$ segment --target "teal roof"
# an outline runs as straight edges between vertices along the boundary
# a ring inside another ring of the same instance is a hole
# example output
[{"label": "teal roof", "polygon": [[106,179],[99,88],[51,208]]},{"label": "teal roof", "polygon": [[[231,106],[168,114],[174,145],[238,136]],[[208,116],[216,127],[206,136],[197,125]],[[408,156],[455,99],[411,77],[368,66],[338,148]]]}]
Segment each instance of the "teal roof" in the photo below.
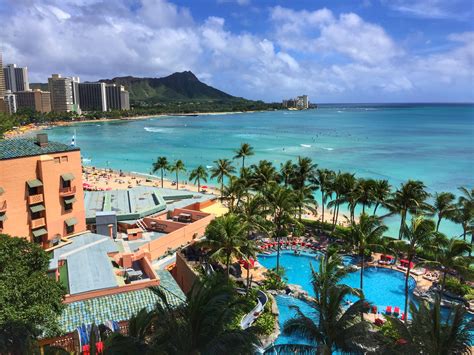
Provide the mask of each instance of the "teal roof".
[{"label": "teal roof", "polygon": [[14,139],[0,140],[0,160],[12,159],[17,158],[47,154],[72,151],[77,151],[80,149],[77,147],[71,146],[61,143],[49,141],[47,145],[41,148],[36,142],[36,138],[18,138]]},{"label": "teal roof", "polygon": [[[110,320],[118,321],[127,320],[143,308],[151,310],[159,299],[150,289],[146,288],[141,290],[121,293],[113,295],[90,299],[67,304],[65,309],[59,319],[59,324],[64,332],[71,332],[83,324],[100,324]],[[161,270],[157,272],[160,279],[160,284],[159,288],[164,292],[170,304],[176,306],[184,302],[186,298],[184,294],[168,271]]]}]

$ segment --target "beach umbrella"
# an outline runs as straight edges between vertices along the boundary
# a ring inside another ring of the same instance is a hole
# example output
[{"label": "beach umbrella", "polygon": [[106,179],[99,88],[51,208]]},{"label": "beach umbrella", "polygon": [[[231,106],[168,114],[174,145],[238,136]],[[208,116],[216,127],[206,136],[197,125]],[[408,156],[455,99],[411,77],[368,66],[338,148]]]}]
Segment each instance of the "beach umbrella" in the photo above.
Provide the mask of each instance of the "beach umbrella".
[{"label": "beach umbrella", "polygon": [[206,185],[202,186],[201,185],[201,189],[206,189],[209,187]]}]

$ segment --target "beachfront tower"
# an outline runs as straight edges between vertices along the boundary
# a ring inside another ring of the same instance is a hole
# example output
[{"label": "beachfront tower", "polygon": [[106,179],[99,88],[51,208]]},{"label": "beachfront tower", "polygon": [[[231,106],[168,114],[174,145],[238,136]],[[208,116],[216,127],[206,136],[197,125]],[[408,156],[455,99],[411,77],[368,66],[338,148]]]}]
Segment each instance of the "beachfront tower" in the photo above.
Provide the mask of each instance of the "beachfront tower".
[{"label": "beachfront tower", "polygon": [[79,112],[79,107],[76,98],[73,93],[73,83],[75,82],[72,78],[66,77],[62,77],[58,74],[54,74],[48,79],[48,83],[51,99],[51,107],[52,111],[57,112]]},{"label": "beachfront tower", "polygon": [[129,99],[129,92],[125,90],[124,86],[120,85],[112,84],[106,84],[106,90],[107,106],[108,110],[130,110]]},{"label": "beachfront tower", "polygon": [[48,248],[58,244],[63,237],[70,236],[86,230],[81,160],[79,148],[55,142],[49,142],[47,134],[39,134],[34,138],[13,139],[0,141],[0,233],[8,234],[12,236],[22,237]]},{"label": "beachfront tower", "polygon": [[30,90],[29,84],[28,73],[27,67],[17,67],[16,64],[7,64],[3,69],[6,90],[9,90],[14,93],[18,91],[26,91]]},{"label": "beachfront tower", "polygon": [[47,113],[51,111],[51,105],[50,92],[46,91],[42,91],[38,89],[34,89],[36,90],[30,91],[15,92],[17,109],[29,109],[38,112]]},{"label": "beachfront tower", "polygon": [[96,82],[96,83],[78,83],[79,95],[79,101],[81,110],[86,111],[107,111],[106,87],[105,83]]},{"label": "beachfront tower", "polygon": [[[4,71],[2,70],[0,70],[0,113],[5,112],[7,112],[7,105],[6,105],[4,100],[5,90]],[[2,59],[2,54],[0,51],[0,68],[3,68]]]}]

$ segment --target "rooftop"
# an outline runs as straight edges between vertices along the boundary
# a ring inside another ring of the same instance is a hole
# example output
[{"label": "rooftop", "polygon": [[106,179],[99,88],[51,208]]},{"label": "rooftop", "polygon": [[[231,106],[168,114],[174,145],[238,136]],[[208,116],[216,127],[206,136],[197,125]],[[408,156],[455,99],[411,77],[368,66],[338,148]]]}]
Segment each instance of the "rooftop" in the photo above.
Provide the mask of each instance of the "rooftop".
[{"label": "rooftop", "polygon": [[114,253],[119,251],[115,243],[108,237],[92,233],[85,233],[70,239],[71,243],[59,248],[55,249],[49,266],[50,270],[58,269],[58,260],[65,260],[67,272],[67,278],[69,293],[72,295],[94,290],[116,287],[119,286],[114,271],[113,266],[107,253]]},{"label": "rooftop", "polygon": [[37,138],[19,138],[15,139],[0,140],[0,160],[12,159],[39,155],[73,151],[79,151],[78,147],[71,146],[61,143],[49,141],[46,145],[42,146],[37,144]]},{"label": "rooftop", "polygon": [[85,195],[84,199],[86,212],[87,223],[95,223],[96,213],[106,211],[115,211],[117,216],[117,221],[130,222],[134,222],[138,219],[158,213],[188,206],[194,203],[206,201],[217,197],[211,194],[205,194],[183,190],[163,189],[147,186],[140,186],[125,190],[95,191],[85,191]]},{"label": "rooftop", "polygon": [[[66,305],[65,309],[61,315],[59,321],[61,327],[64,332],[71,332],[83,324],[100,324],[110,320],[118,321],[127,320],[143,308],[152,309],[159,300],[158,296],[149,289],[144,289],[140,290],[127,292],[75,302]],[[169,303],[174,306],[181,304],[187,299],[169,272],[164,270],[159,270],[157,273],[160,279],[160,286],[158,286],[165,294]]]}]

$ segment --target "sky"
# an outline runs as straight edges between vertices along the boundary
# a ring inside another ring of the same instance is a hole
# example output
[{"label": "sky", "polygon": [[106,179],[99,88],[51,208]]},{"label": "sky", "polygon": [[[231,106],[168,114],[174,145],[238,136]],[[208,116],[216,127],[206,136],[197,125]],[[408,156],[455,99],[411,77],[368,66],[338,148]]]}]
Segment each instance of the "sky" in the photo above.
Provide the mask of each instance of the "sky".
[{"label": "sky", "polygon": [[268,0],[0,0],[0,44],[4,62],[28,67],[31,82],[46,82],[51,73],[80,77],[83,82],[120,76],[161,77],[177,71],[191,70],[203,82],[236,96],[275,102],[307,93],[314,103],[348,102],[474,102],[474,0],[294,0],[290,1]]}]

